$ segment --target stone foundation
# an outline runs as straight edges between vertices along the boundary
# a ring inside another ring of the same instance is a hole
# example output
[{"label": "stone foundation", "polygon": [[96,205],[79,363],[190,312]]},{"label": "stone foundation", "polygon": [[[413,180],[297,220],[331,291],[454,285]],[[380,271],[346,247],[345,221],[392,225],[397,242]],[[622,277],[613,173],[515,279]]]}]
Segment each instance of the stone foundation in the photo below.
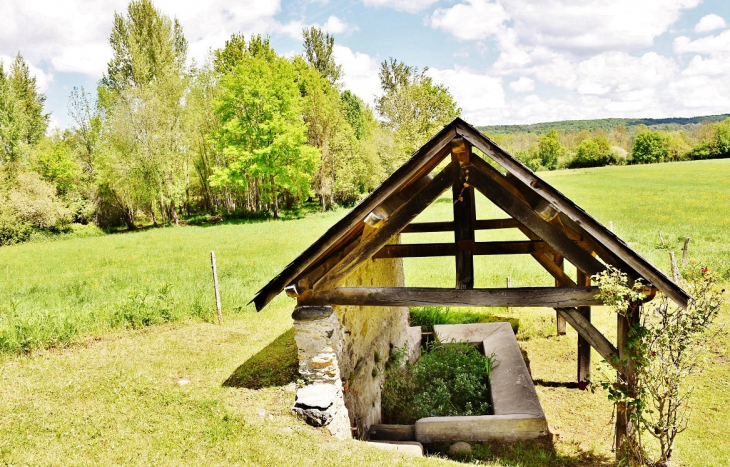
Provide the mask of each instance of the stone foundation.
[{"label": "stone foundation", "polygon": [[[296,402],[295,411],[313,423],[320,419],[337,437],[351,437],[350,427],[356,427],[356,434],[363,436],[371,425],[379,423],[381,418],[380,406],[385,364],[394,348],[402,348],[408,341],[417,339],[415,333],[408,331],[408,307],[379,307],[327,306],[321,307],[297,307],[293,314],[296,341],[299,351],[300,373],[308,385],[323,384],[332,385],[338,398],[329,408],[311,408],[304,401],[310,396],[302,392],[302,403]],[[340,285],[344,287],[403,287],[405,282],[401,259],[370,259],[365,262]],[[349,417],[346,436],[342,427],[342,415]],[[331,421],[327,421],[329,415],[323,412],[334,411]],[[332,391],[320,387],[320,391]],[[318,401],[321,406],[328,402]],[[420,345],[420,332],[417,337]],[[415,352],[411,346],[410,353]]]}]

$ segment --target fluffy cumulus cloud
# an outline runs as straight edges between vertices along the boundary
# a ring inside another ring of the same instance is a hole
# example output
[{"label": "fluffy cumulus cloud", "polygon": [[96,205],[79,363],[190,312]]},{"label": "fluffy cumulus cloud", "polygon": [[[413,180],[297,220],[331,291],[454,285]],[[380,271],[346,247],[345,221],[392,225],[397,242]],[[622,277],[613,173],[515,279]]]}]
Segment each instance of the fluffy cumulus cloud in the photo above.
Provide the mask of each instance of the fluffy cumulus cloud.
[{"label": "fluffy cumulus cloud", "polygon": [[491,120],[495,114],[500,114],[506,105],[505,94],[502,84],[501,78],[486,76],[466,68],[458,68],[443,70],[431,68],[426,72],[435,82],[446,86],[454,97],[457,103],[462,109],[462,116],[470,122],[480,122]]},{"label": "fluffy cumulus cloud", "polygon": [[701,18],[699,22],[695,25],[694,31],[697,33],[704,33],[712,31],[719,29],[723,29],[726,27],[726,23],[723,18],[716,14],[710,14]]},{"label": "fluffy cumulus cloud", "polygon": [[523,76],[518,79],[513,81],[509,83],[509,88],[513,91],[519,93],[533,91],[535,87],[535,83],[533,79]]},{"label": "fluffy cumulus cloud", "polygon": [[379,75],[379,61],[365,53],[357,52],[353,52],[350,48],[338,45],[334,45],[334,53],[337,63],[342,65],[344,88],[349,89],[370,106],[374,106],[374,102],[375,96],[381,94]]},{"label": "fluffy cumulus cloud", "polygon": [[439,0],[364,0],[363,2],[366,6],[377,7],[385,7],[394,9],[398,11],[403,11],[411,13],[422,11],[437,2]]},{"label": "fluffy cumulus cloud", "polygon": [[470,0],[466,3],[460,3],[450,8],[436,9],[430,19],[431,27],[444,30],[460,40],[483,40],[502,33],[504,29],[503,23],[509,18],[503,6],[499,3],[476,0]]}]

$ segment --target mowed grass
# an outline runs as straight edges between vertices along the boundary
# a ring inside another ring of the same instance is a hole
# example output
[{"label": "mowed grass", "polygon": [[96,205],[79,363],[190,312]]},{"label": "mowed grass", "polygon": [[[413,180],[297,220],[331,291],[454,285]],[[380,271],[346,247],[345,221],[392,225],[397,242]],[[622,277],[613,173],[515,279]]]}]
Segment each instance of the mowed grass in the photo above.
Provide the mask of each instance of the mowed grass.
[{"label": "mowed grass", "polygon": [[[246,304],[255,292],[346,212],[341,211],[292,220],[162,229],[0,248],[0,414],[0,463],[11,465],[247,465],[336,465],[445,464],[443,459],[410,460],[353,442],[339,442],[291,417],[295,358],[290,333],[293,301],[281,295],[259,314]],[[726,273],[730,259],[730,161],[697,162],[542,173],[544,177],[603,223],[613,222],[616,233],[667,272],[669,249],[680,255],[684,236],[691,236],[690,257]],[[485,445],[475,453],[489,465],[611,465],[611,408],[603,393],[580,392],[570,387],[575,378],[575,332],[557,338],[554,334],[554,311],[538,309],[483,310],[520,321],[518,339],[526,353],[555,441],[545,445]],[[679,440],[675,456],[684,465],[730,465],[730,427],[726,421],[730,413],[730,345],[725,338],[711,352],[712,370],[697,381],[692,426]],[[508,275],[516,286],[549,285],[553,280],[528,258],[512,256],[477,259],[477,287],[503,286]],[[413,285],[454,286],[453,261],[432,258],[406,261],[406,280]],[[225,325],[216,325],[209,252],[217,252]],[[420,221],[449,219],[452,203],[446,195],[420,216]],[[594,323],[611,338],[615,333],[615,318],[598,307],[593,312]],[[446,234],[405,234],[403,242],[453,240]],[[479,232],[478,240],[522,238],[516,231]],[[480,197],[477,214],[482,218],[505,216]],[[657,231],[663,231],[666,244],[662,246]],[[720,320],[730,324],[726,311]]]}]

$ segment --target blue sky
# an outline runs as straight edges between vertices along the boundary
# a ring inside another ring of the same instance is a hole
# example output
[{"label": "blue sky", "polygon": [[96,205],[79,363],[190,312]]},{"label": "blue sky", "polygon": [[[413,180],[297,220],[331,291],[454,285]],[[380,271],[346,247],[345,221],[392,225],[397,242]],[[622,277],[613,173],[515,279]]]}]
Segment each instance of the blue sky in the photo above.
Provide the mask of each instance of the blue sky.
[{"label": "blue sky", "polygon": [[[543,0],[539,2],[532,0],[315,0],[309,1],[211,0],[207,2],[159,0],[154,3],[165,14],[179,18],[190,45],[190,58],[201,64],[211,49],[220,48],[232,33],[269,35],[277,52],[287,55],[301,53],[301,29],[316,24],[336,37],[336,56],[344,71],[343,84],[371,104],[379,91],[378,68],[380,61],[393,57],[420,68],[428,67],[430,77],[449,88],[461,108],[464,119],[476,125],[520,123],[610,117],[666,117],[730,113],[730,0]],[[81,1],[5,0],[0,5],[0,59],[6,62],[19,50],[35,72],[54,126],[65,127],[74,125],[67,112],[68,96],[75,85],[93,92],[111,55],[108,40],[114,13],[126,9],[127,0]]]}]

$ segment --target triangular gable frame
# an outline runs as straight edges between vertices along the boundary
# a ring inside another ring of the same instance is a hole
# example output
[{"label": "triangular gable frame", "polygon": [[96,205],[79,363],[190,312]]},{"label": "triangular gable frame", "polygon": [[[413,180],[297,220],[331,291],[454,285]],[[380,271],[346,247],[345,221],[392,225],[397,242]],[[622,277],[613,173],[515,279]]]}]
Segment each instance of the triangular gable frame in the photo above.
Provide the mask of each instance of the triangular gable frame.
[{"label": "triangular gable frame", "polygon": [[[617,267],[634,279],[642,279],[661,291],[681,306],[686,306],[691,296],[604,226],[473,127],[457,118],[431,139],[375,190],[257,293],[252,301],[259,311],[286,287],[291,287],[296,295],[307,289],[331,290],[359,265],[380,251],[390,238],[405,229],[414,217],[452,185],[452,179],[466,168],[471,169],[469,184],[478,190],[519,223],[519,228],[533,240],[543,240],[559,254],[590,275],[602,270],[606,267],[591,256],[592,251],[606,263]],[[507,172],[506,177],[474,153],[464,167],[457,167],[455,160],[440,174],[429,182],[425,177],[452,152],[452,143],[461,139],[478,149]],[[388,228],[365,236],[366,218],[377,208],[395,200],[411,188],[411,196],[392,213],[395,219],[387,219],[383,226]],[[570,286],[569,280],[543,252],[532,254],[562,285]],[[317,279],[315,283],[308,282],[312,272]]]}]

